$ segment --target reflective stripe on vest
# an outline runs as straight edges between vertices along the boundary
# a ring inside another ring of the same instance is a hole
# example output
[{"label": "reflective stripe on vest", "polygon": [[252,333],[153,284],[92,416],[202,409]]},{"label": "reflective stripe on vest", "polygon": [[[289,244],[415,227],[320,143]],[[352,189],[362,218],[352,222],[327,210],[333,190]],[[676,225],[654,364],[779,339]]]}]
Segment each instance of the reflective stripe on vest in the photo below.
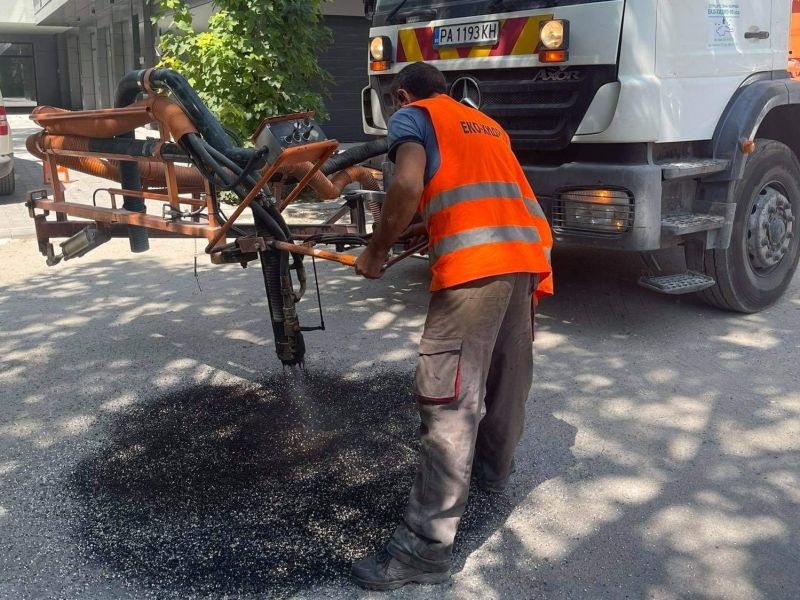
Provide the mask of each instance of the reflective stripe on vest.
[{"label": "reflective stripe on vest", "polygon": [[429,219],[435,214],[460,202],[490,198],[496,198],[519,199],[522,195],[519,187],[516,183],[496,182],[484,182],[466,185],[442,192],[432,197],[430,201],[424,206],[423,213],[425,219]]},{"label": "reflective stripe on vest", "polygon": [[[523,195],[517,183],[499,182],[486,182],[466,185],[437,194],[426,204],[423,210],[423,216],[427,220],[442,210],[449,208],[460,202],[482,200],[488,198],[518,199]],[[531,198],[522,197],[530,214],[535,217],[546,219],[545,215],[537,201]]]},{"label": "reflective stripe on vest", "polygon": [[442,238],[429,249],[430,259],[434,263],[443,255],[463,249],[487,244],[509,242],[523,242],[536,243],[541,241],[540,236],[536,227],[504,226],[497,227],[485,227],[468,230]]},{"label": "reflective stripe on vest", "polygon": [[535,200],[530,198],[524,197],[524,201],[527,207],[530,214],[535,217],[541,218],[546,220],[546,217],[538,202]]}]

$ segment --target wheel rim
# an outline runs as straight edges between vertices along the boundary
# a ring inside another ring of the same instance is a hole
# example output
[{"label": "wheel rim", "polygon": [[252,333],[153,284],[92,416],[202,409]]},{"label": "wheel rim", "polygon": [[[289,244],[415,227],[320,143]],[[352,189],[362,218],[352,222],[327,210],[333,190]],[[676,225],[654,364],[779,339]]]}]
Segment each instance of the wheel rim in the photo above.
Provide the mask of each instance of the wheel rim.
[{"label": "wheel rim", "polygon": [[791,242],[794,236],[794,225],[795,217],[790,200],[780,184],[773,182],[764,186],[756,196],[752,205],[748,222],[747,245],[750,266],[757,275],[766,275],[773,271],[789,253]]}]

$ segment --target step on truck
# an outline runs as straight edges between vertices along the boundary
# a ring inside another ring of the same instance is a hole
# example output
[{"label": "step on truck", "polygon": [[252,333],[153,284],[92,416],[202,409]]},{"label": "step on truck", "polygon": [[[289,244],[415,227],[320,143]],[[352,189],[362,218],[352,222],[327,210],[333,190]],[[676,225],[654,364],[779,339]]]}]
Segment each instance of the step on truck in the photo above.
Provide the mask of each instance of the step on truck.
[{"label": "step on truck", "polygon": [[[427,61],[444,71],[452,96],[485,112],[504,127],[550,221],[557,244],[638,252],[645,258],[650,274],[639,279],[644,286],[667,294],[697,293],[711,305],[740,312],[756,312],[777,301],[792,280],[800,254],[797,218],[800,213],[800,55],[800,0],[365,0],[365,11],[372,20],[368,51],[369,85],[362,93],[364,131],[384,136],[393,105],[390,90],[393,75],[410,62]],[[653,256],[657,250],[682,246],[688,270],[677,273],[664,273]]]}]

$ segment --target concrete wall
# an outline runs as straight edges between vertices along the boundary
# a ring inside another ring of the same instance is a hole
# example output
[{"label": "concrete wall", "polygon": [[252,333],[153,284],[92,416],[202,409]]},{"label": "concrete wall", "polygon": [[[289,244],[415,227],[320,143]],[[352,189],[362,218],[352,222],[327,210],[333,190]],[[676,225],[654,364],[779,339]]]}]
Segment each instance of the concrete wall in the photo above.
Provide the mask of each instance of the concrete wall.
[{"label": "concrete wall", "polygon": [[363,17],[364,13],[363,0],[335,0],[332,2],[323,4],[323,14],[328,15],[344,16]]},{"label": "concrete wall", "polygon": [[69,81],[66,91],[67,98],[64,107],[74,110],[82,109],[81,80],[81,66],[79,49],[80,45],[80,37],[78,33],[74,32],[64,34],[66,50],[68,75]]},{"label": "concrete wall", "polygon": [[[84,109],[107,108],[112,106],[118,81],[131,70],[153,66],[156,60],[150,23],[150,8],[145,0],[133,0],[133,5],[119,6],[104,1],[95,3],[95,13],[88,12],[88,4],[81,6],[85,9],[76,28],[66,34],[68,51],[67,59],[70,69],[68,97],[71,107]],[[133,14],[138,24],[139,53],[134,52],[134,29]]]},{"label": "concrete wall", "polygon": [[33,0],[2,0],[2,11],[0,11],[0,23],[17,24],[30,24],[34,22]]},{"label": "concrete wall", "polygon": [[[150,6],[154,0],[134,0],[112,4],[106,0],[42,0],[43,6],[33,13],[34,0],[0,0],[0,4],[11,1],[20,13],[42,25],[73,27],[60,35],[35,36],[38,102],[76,109],[106,108],[112,105],[117,82],[129,70],[153,66],[157,60],[150,21]],[[360,88],[366,85],[366,70],[363,59],[365,53],[368,23],[363,17],[363,0],[335,0],[323,5],[325,20],[335,33],[334,43],[321,59],[322,65],[337,78],[326,100],[332,119],[329,124],[336,136],[345,139],[360,139],[363,135],[360,130]],[[213,6],[212,0],[193,0],[192,5],[199,25],[206,23]],[[133,15],[137,15],[138,24],[139,52],[135,52]],[[22,40],[6,38],[10,41],[30,41],[31,35]]]},{"label": "concrete wall", "polygon": [[[39,6],[35,8],[34,17],[35,21],[38,23],[46,22],[49,18],[55,15],[64,9],[65,5],[68,5],[75,0],[39,0]],[[33,8],[34,0],[28,0],[28,2]]]}]

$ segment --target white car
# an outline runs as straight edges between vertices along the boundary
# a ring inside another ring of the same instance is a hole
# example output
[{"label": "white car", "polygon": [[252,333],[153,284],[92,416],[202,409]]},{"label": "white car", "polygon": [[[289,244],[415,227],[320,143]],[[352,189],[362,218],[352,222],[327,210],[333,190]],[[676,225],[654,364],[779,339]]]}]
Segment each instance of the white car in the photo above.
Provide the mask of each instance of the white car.
[{"label": "white car", "polygon": [[8,195],[14,192],[15,187],[15,183],[12,140],[11,133],[3,100],[0,93],[0,195]]}]

